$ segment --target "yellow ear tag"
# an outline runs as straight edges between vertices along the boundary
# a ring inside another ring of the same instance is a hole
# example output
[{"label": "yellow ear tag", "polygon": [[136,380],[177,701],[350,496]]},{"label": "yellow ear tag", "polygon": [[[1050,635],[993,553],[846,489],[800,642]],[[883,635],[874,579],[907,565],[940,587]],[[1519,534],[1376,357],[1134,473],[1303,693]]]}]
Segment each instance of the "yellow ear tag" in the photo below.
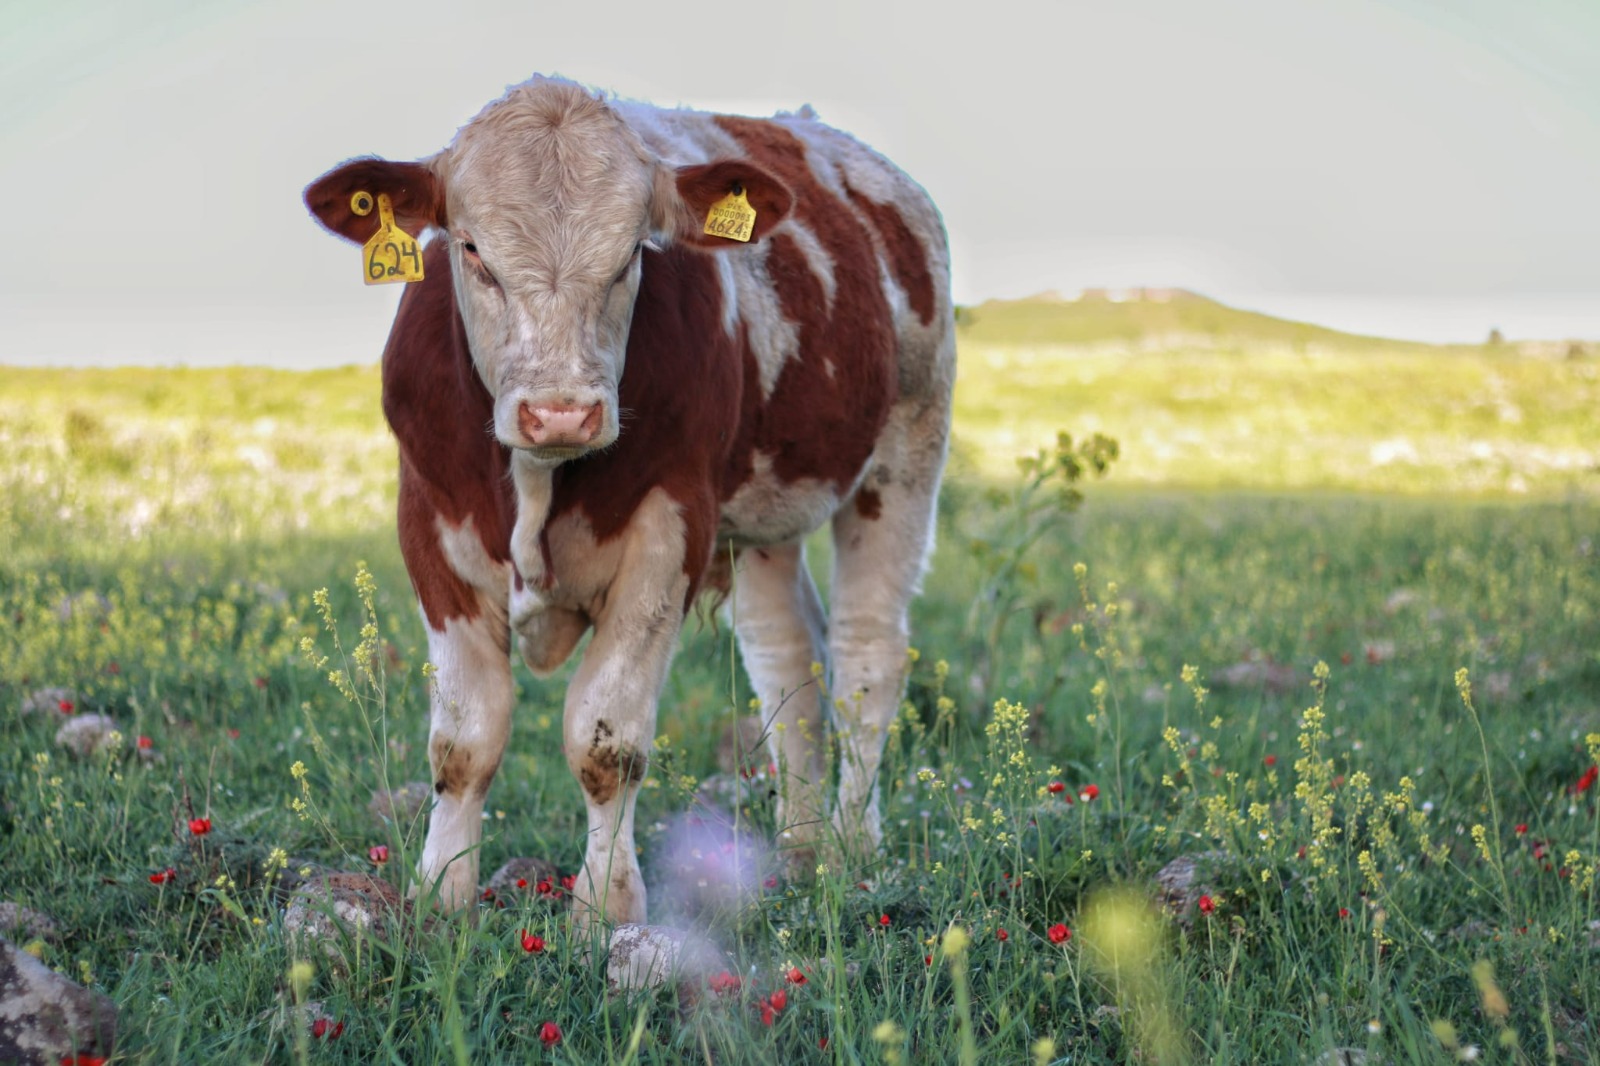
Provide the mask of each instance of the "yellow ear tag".
[{"label": "yellow ear tag", "polygon": [[749,204],[743,187],[735,184],[734,191],[711,205],[703,229],[705,234],[747,243],[751,238],[757,213]]},{"label": "yellow ear tag", "polygon": [[[366,284],[423,281],[424,275],[420,247],[417,241],[395,224],[388,194],[380,193],[376,197],[380,223],[378,230],[365,244],[363,250]],[[370,194],[359,192],[352,197],[352,210],[358,214],[368,214],[372,208]]]}]

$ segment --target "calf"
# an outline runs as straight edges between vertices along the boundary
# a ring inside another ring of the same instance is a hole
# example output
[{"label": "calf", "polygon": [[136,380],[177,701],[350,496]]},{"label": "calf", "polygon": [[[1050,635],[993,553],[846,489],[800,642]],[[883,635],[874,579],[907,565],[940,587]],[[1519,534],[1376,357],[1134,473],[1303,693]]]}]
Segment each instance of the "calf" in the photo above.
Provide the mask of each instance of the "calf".
[{"label": "calf", "polygon": [[[879,842],[876,778],[886,731],[904,691],[908,609],[930,550],[954,378],[953,320],[943,222],[922,189],[876,153],[809,113],[758,120],[620,102],[559,79],[533,78],[484,108],[440,154],[416,163],[356,158],[318,179],[304,194],[309,209],[330,231],[361,244],[378,232],[380,201],[403,231],[436,235],[419,256],[425,278],[405,291],[383,357],[383,408],[400,446],[398,538],[427,627],[433,676],[429,752],[436,794],[418,874],[446,907],[475,898],[483,802],[506,745],[514,699],[510,639],[536,674],[555,670],[591,628],[595,631],[565,694],[564,752],[587,800],[588,838],[576,899],[613,921],[644,921],[645,894],[635,855],[632,812],[654,735],[657,705],[684,616],[704,588],[732,594],[734,627],[781,772],[779,822],[785,843],[803,849],[839,842],[858,850]],[[804,561],[803,539],[829,521],[835,547],[829,620]],[[707,232],[708,212],[731,195],[755,209],[748,243]],[[838,801],[828,805],[824,710],[831,711],[840,745]],[[816,662],[829,664],[825,699],[811,674]]]}]

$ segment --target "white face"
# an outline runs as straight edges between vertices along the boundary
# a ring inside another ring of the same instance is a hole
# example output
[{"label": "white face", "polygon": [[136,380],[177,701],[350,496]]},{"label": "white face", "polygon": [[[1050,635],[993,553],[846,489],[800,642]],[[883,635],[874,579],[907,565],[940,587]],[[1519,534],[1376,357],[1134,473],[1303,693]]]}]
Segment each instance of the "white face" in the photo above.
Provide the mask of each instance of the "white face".
[{"label": "white face", "polygon": [[433,164],[444,181],[455,292],[477,370],[494,399],[494,433],[501,442],[540,463],[557,463],[613,442],[618,434],[617,392],[641,270],[642,246],[650,236],[657,167],[604,104],[578,93],[566,98],[533,102],[507,97],[477,117]]}]

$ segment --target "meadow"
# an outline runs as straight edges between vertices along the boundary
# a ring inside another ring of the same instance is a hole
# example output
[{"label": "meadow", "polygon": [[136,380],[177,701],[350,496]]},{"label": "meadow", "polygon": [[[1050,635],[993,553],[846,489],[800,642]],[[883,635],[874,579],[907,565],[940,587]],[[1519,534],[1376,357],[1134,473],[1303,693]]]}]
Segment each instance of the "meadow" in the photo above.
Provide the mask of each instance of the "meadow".
[{"label": "meadow", "polygon": [[[955,445],[933,569],[915,609],[911,679],[882,780],[887,842],[872,862],[794,877],[770,854],[748,890],[692,916],[727,958],[712,986],[608,996],[602,962],[570,928],[559,885],[505,893],[456,919],[411,915],[334,961],[285,934],[285,891],[319,868],[372,872],[403,892],[422,826],[368,809],[374,794],[427,779],[425,642],[393,535],[394,457],[378,408],[376,370],[4,370],[0,404],[0,898],[49,913],[57,929],[6,933],[70,978],[110,994],[121,1010],[116,1062],[1041,1063],[1600,1062],[1600,820],[1600,436],[1600,359],[1376,342],[1202,305],[1042,305],[976,307],[966,318]],[[638,820],[646,879],[660,886],[693,861],[671,844],[681,815],[721,801],[737,812],[755,854],[772,829],[759,758],[740,775],[719,768],[719,740],[749,703],[725,620],[690,623],[667,690]],[[584,807],[559,751],[562,678],[539,682],[518,665],[519,717],[489,804],[481,868],[529,855],[571,874],[580,860]],[[114,718],[118,733],[82,755],[59,745],[57,731],[94,713]],[[675,904],[665,887],[652,896],[652,919]],[[811,557],[825,586],[826,542]]]}]

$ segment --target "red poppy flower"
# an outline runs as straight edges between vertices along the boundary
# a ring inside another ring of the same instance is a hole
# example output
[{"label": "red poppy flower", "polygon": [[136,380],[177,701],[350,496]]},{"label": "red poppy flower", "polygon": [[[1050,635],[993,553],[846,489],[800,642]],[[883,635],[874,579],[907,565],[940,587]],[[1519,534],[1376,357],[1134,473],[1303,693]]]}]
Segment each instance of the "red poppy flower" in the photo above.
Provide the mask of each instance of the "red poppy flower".
[{"label": "red poppy flower", "polygon": [[932,957],[930,953],[929,955],[925,955],[924,961],[926,966],[931,966],[932,962]]},{"label": "red poppy flower", "polygon": [[1340,907],[1338,913],[1338,915],[1341,920],[1346,920],[1350,918],[1351,914],[1348,908]]},{"label": "red poppy flower", "polygon": [[1529,827],[1527,823],[1520,823],[1515,826],[1515,832],[1517,836],[1522,836],[1527,834]]},{"label": "red poppy flower", "polygon": [[118,662],[114,661],[109,661],[106,667],[106,672],[115,675],[120,674],[120,666]]},{"label": "red poppy flower", "polygon": [[1270,768],[1276,765],[1277,759],[1276,755],[1270,755],[1265,756],[1263,761],[1266,766]]},{"label": "red poppy flower", "polygon": [[74,701],[63,699],[58,702],[58,710],[64,715],[69,715],[73,713],[75,709]]},{"label": "red poppy flower", "polygon": [[807,983],[808,979],[804,973],[797,967],[792,967],[788,972],[786,976],[789,982],[796,985],[803,985]]},{"label": "red poppy flower", "polygon": [[175,869],[169,867],[163,870],[158,871],[149,875],[149,880],[151,884],[162,885],[174,879],[176,875]]},{"label": "red poppy flower", "polygon": [[109,1059],[103,1056],[83,1055],[69,1056],[60,1057],[60,1066],[105,1066]]},{"label": "red poppy flower", "polygon": [[485,887],[480,896],[481,901],[486,902],[494,902],[496,898],[496,892],[491,888]]},{"label": "red poppy flower", "polygon": [[724,970],[709,978],[708,983],[713,992],[720,994],[729,994],[736,993],[740,987],[741,981],[738,976]]},{"label": "red poppy flower", "polygon": [[1065,791],[1065,786],[1064,782],[1057,780],[1053,780],[1047,786],[1048,792],[1052,794],[1059,794]]},{"label": "red poppy flower", "polygon": [[997,930],[996,935],[997,940],[1004,942],[1008,940],[1009,935],[1007,930],[1002,927]]},{"label": "red poppy flower", "polygon": [[562,1040],[562,1031],[556,1023],[548,1021],[543,1023],[540,1028],[540,1039],[546,1048],[551,1048]]},{"label": "red poppy flower", "polygon": [[879,927],[889,927],[891,924],[891,918],[886,914],[881,914],[878,920]]},{"label": "red poppy flower", "polygon": [[344,1026],[342,1021],[332,1022],[325,1018],[318,1018],[312,1023],[311,1031],[313,1038],[329,1040],[337,1039],[343,1032]]},{"label": "red poppy flower", "polygon": [[777,876],[773,875],[768,875],[763,881],[763,887],[768,890],[772,890],[777,888],[779,884],[779,880]]},{"label": "red poppy flower", "polygon": [[209,833],[212,828],[212,821],[208,818],[193,818],[187,824],[192,835],[197,836],[203,836]]},{"label": "red poppy flower", "polygon": [[1072,934],[1069,928],[1063,923],[1056,923],[1047,930],[1047,935],[1052,944],[1061,944],[1071,939]]},{"label": "red poppy flower", "polygon": [[151,750],[153,747],[153,739],[145,735],[139,735],[136,740],[136,747],[140,750]]},{"label": "red poppy flower", "polygon": [[545,943],[541,936],[529,933],[524,929],[519,931],[521,945],[524,951],[531,954],[543,953],[545,947]]},{"label": "red poppy flower", "polygon": [[574,890],[576,882],[576,874],[570,874],[561,877],[559,880],[562,888],[569,892]]},{"label": "red poppy flower", "polygon": [[254,680],[254,685],[259,689],[266,689],[268,686],[268,678],[258,676]]},{"label": "red poppy flower", "polygon": [[783,989],[779,989],[771,994],[768,1001],[774,1011],[781,1011],[785,1009],[787,1004],[787,994]]},{"label": "red poppy flower", "polygon": [[389,850],[387,845],[379,845],[370,846],[368,855],[371,862],[378,865],[386,864],[389,858]]},{"label": "red poppy flower", "polygon": [[1100,792],[1096,784],[1089,784],[1082,787],[1079,791],[1079,798],[1085,802],[1090,802],[1097,798]]},{"label": "red poppy flower", "polygon": [[820,1050],[826,1050],[828,1045],[828,1038],[825,1036],[821,1036],[818,1041],[818,1046]]},{"label": "red poppy flower", "polygon": [[528,885],[526,878],[519,878],[516,882],[516,887],[519,889],[526,889]]},{"label": "red poppy flower", "polygon": [[1216,904],[1213,898],[1203,893],[1198,900],[1198,908],[1202,914],[1209,916],[1215,912],[1216,908]]},{"label": "red poppy flower", "polygon": [[773,1025],[775,1017],[775,1010],[767,1003],[762,1003],[760,1009],[760,1016],[762,1024],[769,1027]]},{"label": "red poppy flower", "polygon": [[553,887],[551,881],[547,878],[541,878],[536,885],[536,890],[539,895],[550,895],[553,891]]},{"label": "red poppy flower", "polygon": [[1600,776],[1600,765],[1591,765],[1580,778],[1573,789],[1573,793],[1582,793],[1590,788]]}]

